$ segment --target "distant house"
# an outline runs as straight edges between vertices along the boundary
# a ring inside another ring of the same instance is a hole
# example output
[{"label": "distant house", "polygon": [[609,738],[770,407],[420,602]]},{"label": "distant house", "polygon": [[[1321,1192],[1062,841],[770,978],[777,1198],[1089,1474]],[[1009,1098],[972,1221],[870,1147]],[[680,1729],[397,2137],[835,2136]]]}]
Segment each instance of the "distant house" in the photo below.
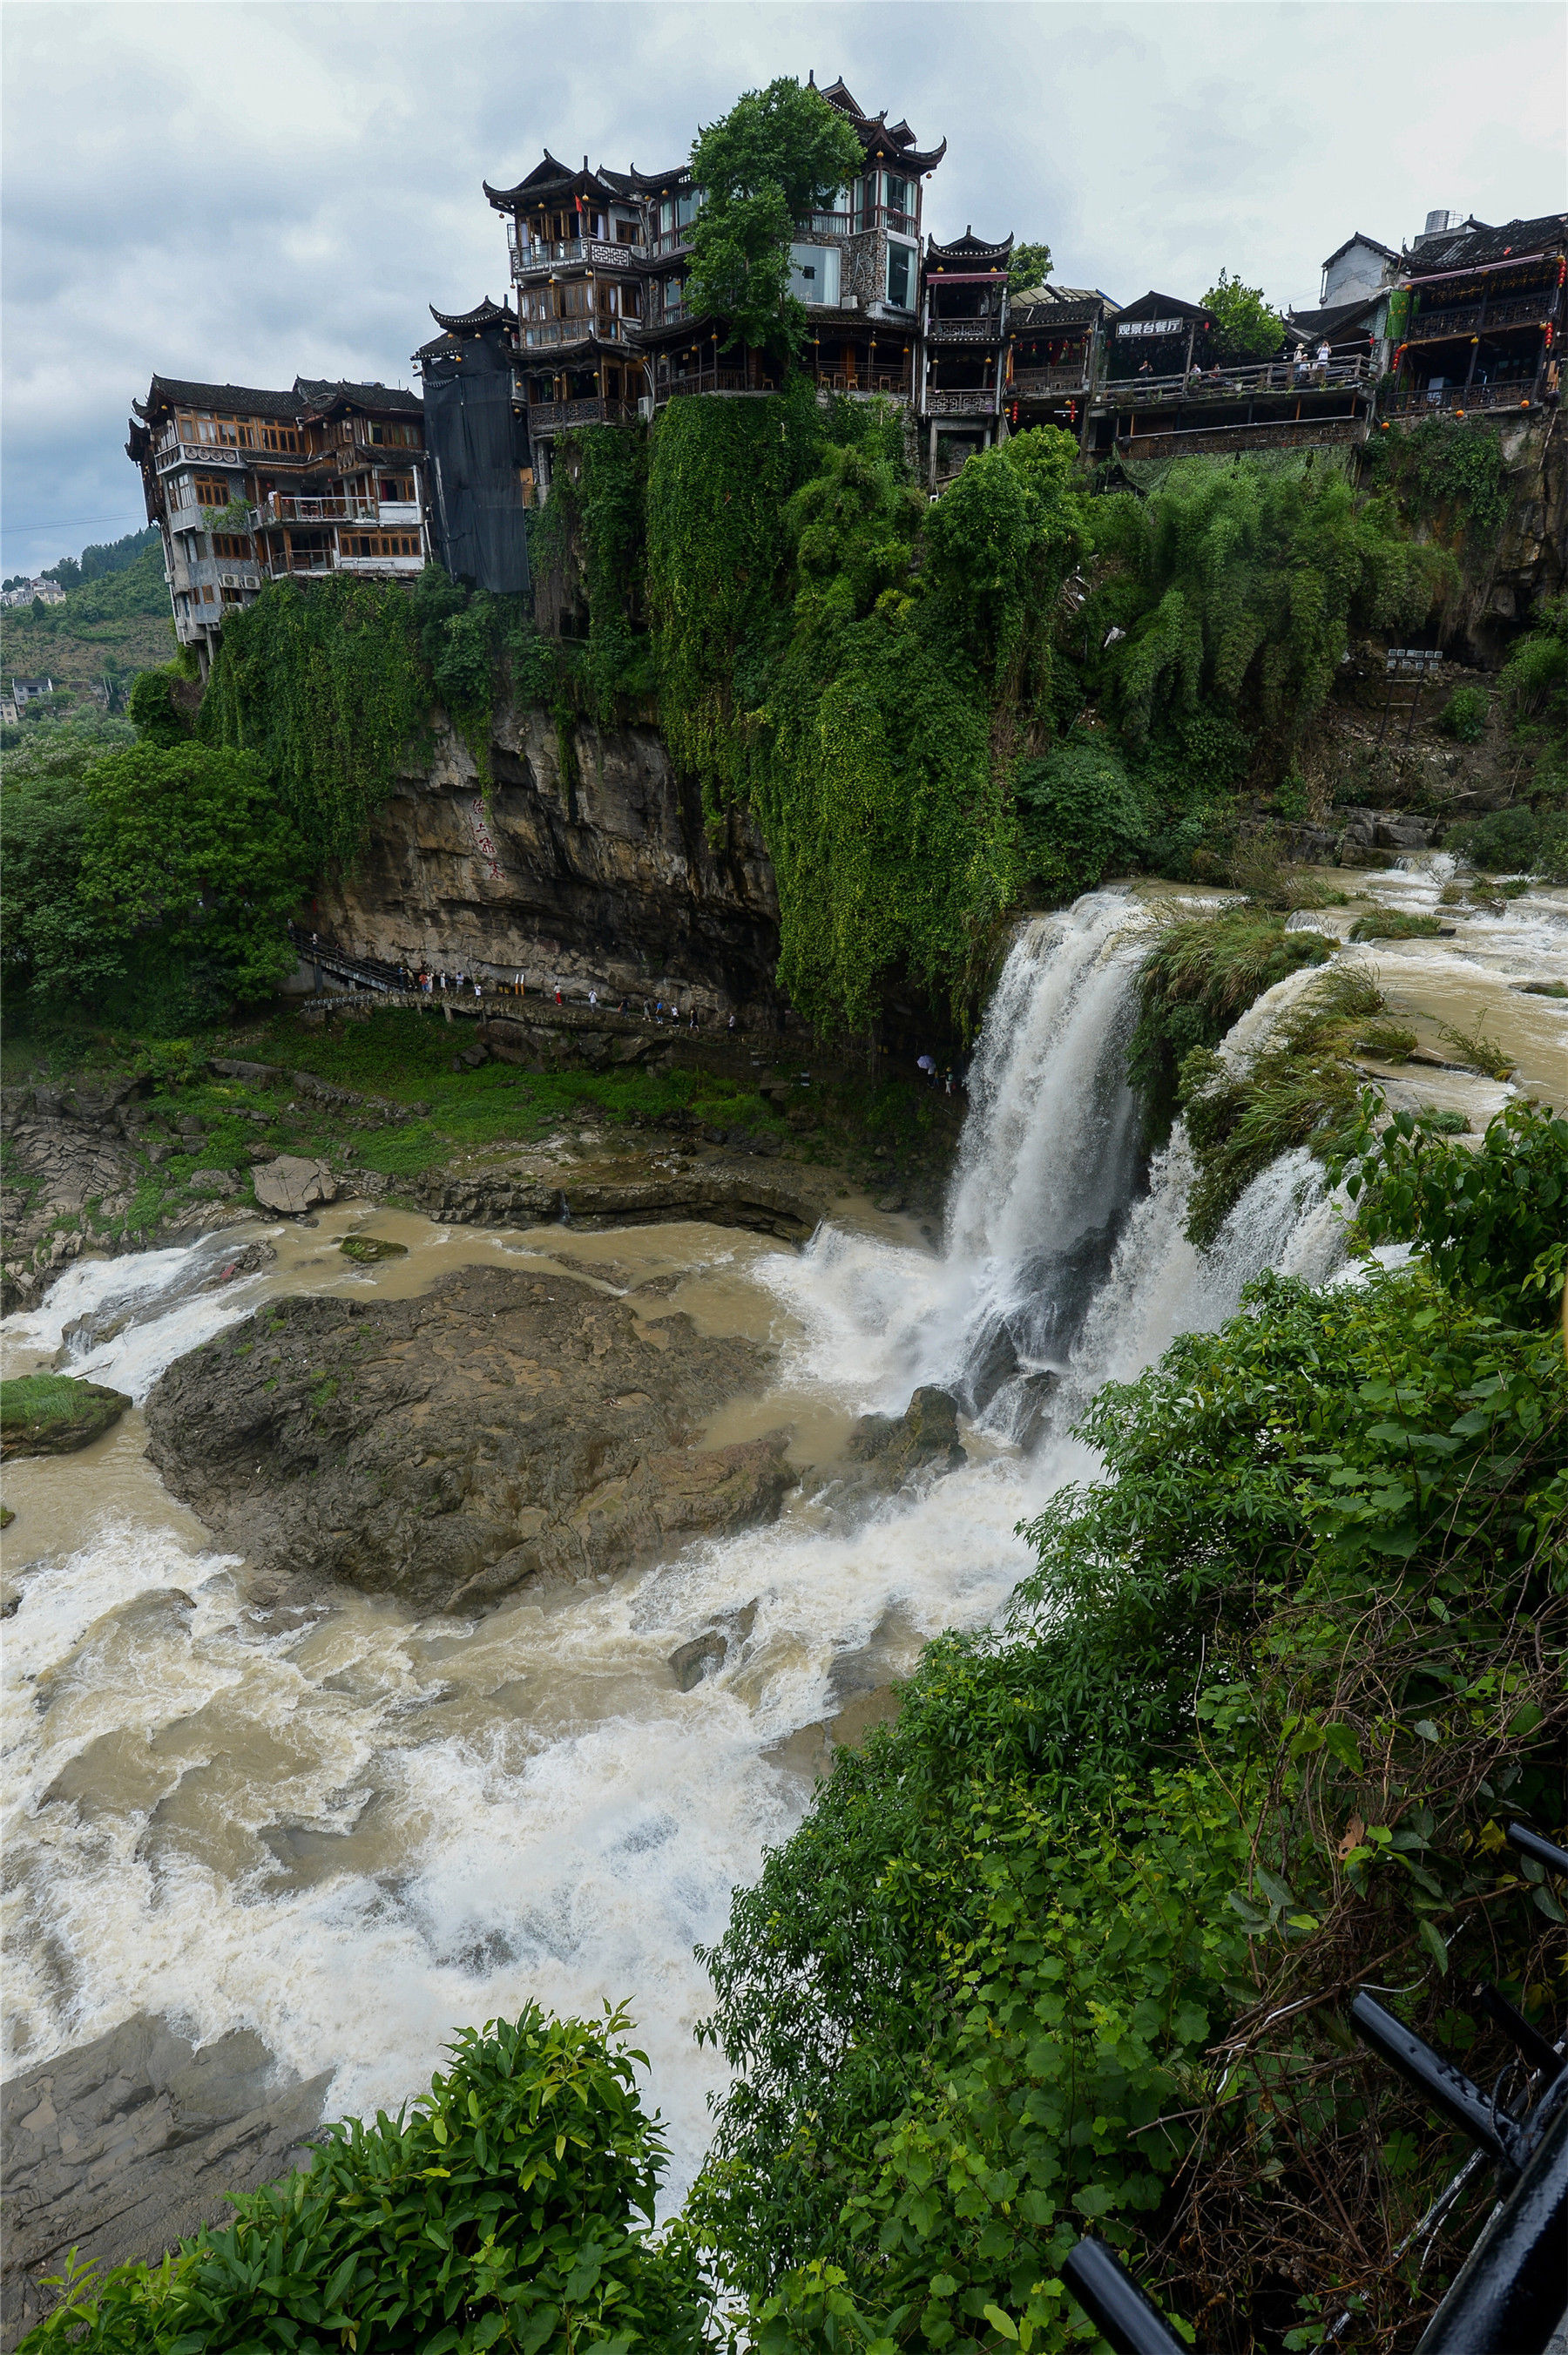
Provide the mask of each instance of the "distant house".
[{"label": "distant house", "polygon": [[27,679],[13,677],[10,683],[9,694],[18,710],[25,709],[28,702],[51,696],[55,691],[55,683],[50,677]]},{"label": "distant house", "polygon": [[39,577],[24,581],[0,595],[0,607],[16,608],[29,605],[37,600],[48,607],[64,603],[67,592],[55,580]]}]

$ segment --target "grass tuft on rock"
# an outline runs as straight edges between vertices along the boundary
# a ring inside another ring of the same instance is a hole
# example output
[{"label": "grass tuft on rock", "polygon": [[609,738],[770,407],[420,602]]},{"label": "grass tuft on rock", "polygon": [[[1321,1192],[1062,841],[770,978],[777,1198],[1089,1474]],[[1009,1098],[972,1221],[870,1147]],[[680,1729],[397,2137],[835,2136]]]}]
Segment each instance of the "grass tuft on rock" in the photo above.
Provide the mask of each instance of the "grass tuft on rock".
[{"label": "grass tuft on rock", "polygon": [[1384,907],[1379,907],[1356,921],[1349,936],[1352,943],[1435,937],[1442,930],[1439,919],[1434,914]]},{"label": "grass tuft on rock", "polygon": [[0,1456],[68,1453],[87,1445],[112,1425],[132,1402],[129,1397],[109,1388],[60,1374],[37,1373],[0,1381]]},{"label": "grass tuft on rock", "polygon": [[1180,1068],[1196,1049],[1213,1050],[1241,1013],[1269,988],[1303,966],[1326,964],[1334,943],[1310,930],[1287,931],[1284,914],[1248,903],[1214,913],[1180,913],[1161,931],[1143,968],[1139,985],[1139,1017],[1128,1046],[1128,1080],[1143,1097],[1150,1141],[1158,1141],[1168,1133],[1179,1105]]}]

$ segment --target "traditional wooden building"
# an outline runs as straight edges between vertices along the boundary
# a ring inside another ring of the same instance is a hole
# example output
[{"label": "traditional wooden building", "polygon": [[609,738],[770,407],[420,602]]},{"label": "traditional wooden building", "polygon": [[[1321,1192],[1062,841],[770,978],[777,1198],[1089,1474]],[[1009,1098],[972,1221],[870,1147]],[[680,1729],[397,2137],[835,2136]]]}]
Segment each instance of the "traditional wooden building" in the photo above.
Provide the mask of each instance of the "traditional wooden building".
[{"label": "traditional wooden building", "polygon": [[970,226],[962,238],[944,245],[930,240],[924,260],[920,414],[928,434],[928,477],[933,489],[975,450],[989,446],[1005,429],[1002,403],[1007,364],[1008,271],[1013,238],[994,244],[976,238]]},{"label": "traditional wooden building", "polygon": [[[488,202],[506,218],[517,308],[515,358],[517,404],[525,423],[535,482],[544,487],[555,435],[582,424],[627,422],[683,394],[766,392],[778,379],[764,354],[730,348],[725,321],[694,315],[688,293],[693,231],[702,200],[686,165],[657,173],[565,166],[547,150],[539,165],[511,188],[484,187]],[[863,166],[828,207],[799,221],[790,250],[791,288],[807,311],[805,366],[826,389],[914,401],[921,387],[923,183],[942,160],[946,144],[923,150],[907,123],[866,114],[840,80],[820,93],[856,131]]]},{"label": "traditional wooden building", "polygon": [[1009,430],[1019,431],[1048,424],[1083,438],[1091,395],[1105,373],[1106,338],[1111,325],[1119,314],[1119,306],[1101,291],[1047,283],[1013,293],[1008,302],[1008,366],[1004,399]]},{"label": "traditional wooden building", "polygon": [[1392,346],[1392,377],[1380,405],[1386,415],[1436,410],[1521,410],[1559,400],[1565,277],[1568,273],[1568,213],[1515,220],[1497,228],[1473,221],[1424,233],[1406,252],[1390,297],[1388,332]]},{"label": "traditional wooden building", "polygon": [[197,649],[205,670],[228,611],[252,602],[267,580],[346,571],[380,577],[417,575],[428,557],[421,401],[417,395],[384,386],[297,378],[287,392],[153,377],[146,400],[134,402],[126,451],[142,471],[148,517],[161,531],[177,638]]},{"label": "traditional wooden building", "polygon": [[1366,438],[1378,377],[1377,357],[1362,337],[1344,353],[1308,347],[1283,338],[1277,353],[1239,364],[1223,359],[1215,317],[1201,305],[1153,291],[1122,309],[1107,327],[1105,373],[1091,396],[1083,446],[1093,457],[1168,456],[1186,452],[1320,444]]}]

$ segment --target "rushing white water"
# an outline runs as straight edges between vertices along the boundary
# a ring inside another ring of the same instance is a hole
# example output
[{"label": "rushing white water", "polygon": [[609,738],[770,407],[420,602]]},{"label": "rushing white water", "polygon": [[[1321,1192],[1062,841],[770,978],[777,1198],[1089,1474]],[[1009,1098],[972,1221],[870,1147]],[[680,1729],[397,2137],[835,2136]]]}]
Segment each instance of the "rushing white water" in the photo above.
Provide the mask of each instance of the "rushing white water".
[{"label": "rushing white water", "polygon": [[[101,2030],[138,2007],[175,2016],[200,2039],[250,2025],[294,2072],[332,2068],[337,2114],[401,2098],[423,2080],[453,2026],[541,2001],[578,2012],[629,1998],[675,2142],[677,2195],[701,2154],[721,2063],[691,2038],[708,1990],[691,1949],[722,1931],[732,1890],[798,1819],[807,1786],[779,1747],[909,1667],[932,1633],[994,1614],[1029,1562],[1014,1529],[1091,1460],[1065,1427],[1101,1379],[1135,1373],[1180,1329],[1219,1321],[1263,1265],[1332,1266],[1338,1229],[1313,1164],[1293,1155],[1254,1181],[1208,1255],[1181,1236],[1189,1166],[1179,1131],[1141,1192],[1135,1115],[1121,1073],[1136,956],[1136,903],[1106,892],[1021,932],[1002,973],[976,1062],[972,1104],[941,1254],[827,1226],[801,1252],[727,1238],[720,1253],[782,1346],[776,1419],[819,1405],[901,1410],[917,1382],[948,1382],[985,1413],[966,1466],[845,1527],[805,1487],[778,1525],[692,1550],[654,1571],[542,1607],[523,1597],[475,1624],[420,1622],[351,1594],[285,1625],[245,1609],[234,1578],[140,1461],[139,1415],[99,1444],[113,1497],[27,1569],[5,1652],[13,2065]],[[309,1267],[221,1283],[220,1242],[75,1270],[10,1337],[46,1349],[87,1316],[85,1369],[142,1395],[163,1365],[278,1286],[376,1281]],[[730,1625],[724,1667],[689,1693],[677,1689],[667,1656],[692,1633]],[[22,1526],[37,1531],[59,1466],[37,1466]],[[496,1252],[549,1250],[544,1231],[485,1241]],[[1029,1453],[1008,1434],[1044,1431]]]}]

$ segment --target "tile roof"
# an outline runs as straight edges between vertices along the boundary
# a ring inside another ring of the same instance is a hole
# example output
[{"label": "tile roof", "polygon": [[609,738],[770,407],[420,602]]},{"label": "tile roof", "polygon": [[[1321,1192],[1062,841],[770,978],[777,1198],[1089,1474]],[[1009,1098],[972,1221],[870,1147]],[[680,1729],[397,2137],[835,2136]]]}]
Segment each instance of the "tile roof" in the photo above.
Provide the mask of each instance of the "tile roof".
[{"label": "tile roof", "polygon": [[1414,249],[1407,250],[1401,262],[1403,276],[1417,277],[1445,273],[1499,261],[1514,254],[1522,256],[1568,246],[1568,213],[1513,220],[1498,228],[1473,221],[1460,229],[1421,239]]}]

